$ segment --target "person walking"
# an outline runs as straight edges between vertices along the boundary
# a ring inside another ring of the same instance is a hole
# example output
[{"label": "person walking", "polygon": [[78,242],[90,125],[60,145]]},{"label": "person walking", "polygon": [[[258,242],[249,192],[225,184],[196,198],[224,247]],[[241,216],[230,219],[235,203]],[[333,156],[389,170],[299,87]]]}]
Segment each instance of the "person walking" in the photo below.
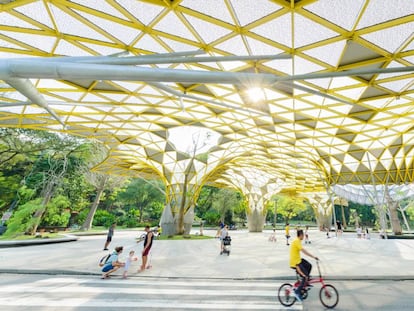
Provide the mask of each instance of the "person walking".
[{"label": "person walking", "polygon": [[135,256],[135,252],[136,251],[132,250],[129,252],[129,255],[126,260],[125,263],[124,267],[123,278],[126,279],[128,275],[128,271],[130,266],[132,262],[133,261],[137,261],[139,257]]},{"label": "person walking", "polygon": [[271,235],[270,235],[268,240],[271,242],[275,242],[277,241],[276,234],[276,230],[277,229],[273,228],[273,231]]},{"label": "person walking", "polygon": [[285,229],[286,245],[291,245],[289,244],[290,232],[290,227],[289,223],[286,223]]},{"label": "person walking", "polygon": [[119,261],[119,256],[122,252],[123,250],[123,246],[117,246],[114,251],[108,259],[102,269],[103,274],[102,275],[102,279],[105,279],[109,277],[109,275],[118,270],[119,268],[124,266],[125,264]]},{"label": "person walking", "polygon": [[338,236],[342,236],[343,229],[342,231],[342,225],[340,221],[338,219],[336,222],[337,228],[337,232]]},{"label": "person walking", "polygon": [[224,240],[228,235],[228,226],[226,225],[224,225],[220,232],[221,249],[220,254],[220,255],[223,254],[224,248]]},{"label": "person walking", "polygon": [[305,249],[304,249],[302,245],[302,241],[304,238],[304,233],[302,229],[297,231],[297,237],[292,243],[290,250],[290,267],[295,270],[302,278],[301,283],[297,289],[294,292],[296,298],[300,303],[302,300],[301,292],[309,278],[312,267],[311,263],[301,257],[300,252],[302,252],[306,255],[317,260],[319,258],[313,255]]},{"label": "person walking", "polygon": [[305,229],[305,244],[310,244],[311,242],[309,238],[309,232],[308,234],[309,226],[306,226]]},{"label": "person walking", "polygon": [[150,229],[150,226],[147,225],[145,228],[146,235],[145,236],[144,243],[144,247],[142,253],[142,263],[140,268],[138,271],[138,272],[142,272],[143,271],[147,268],[150,268],[150,266],[147,266],[147,262],[149,253],[152,246],[154,234],[153,233]]},{"label": "person walking", "polygon": [[116,223],[113,223],[110,227],[107,234],[107,238],[105,243],[103,251],[104,250],[108,250],[108,247],[112,240],[112,238],[114,234],[114,230],[116,226]]}]

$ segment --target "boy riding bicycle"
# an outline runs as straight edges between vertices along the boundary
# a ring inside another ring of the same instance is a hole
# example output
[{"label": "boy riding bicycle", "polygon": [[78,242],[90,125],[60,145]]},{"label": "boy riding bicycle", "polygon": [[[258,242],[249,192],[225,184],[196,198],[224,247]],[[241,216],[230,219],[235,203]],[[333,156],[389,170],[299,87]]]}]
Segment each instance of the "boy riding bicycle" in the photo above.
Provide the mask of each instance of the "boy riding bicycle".
[{"label": "boy riding bicycle", "polygon": [[318,257],[314,256],[302,247],[302,243],[301,243],[304,238],[304,232],[300,228],[297,232],[297,238],[291,243],[290,252],[290,268],[295,269],[298,275],[302,277],[302,280],[300,285],[294,292],[296,298],[300,303],[302,300],[301,293],[302,289],[307,281],[308,281],[312,266],[309,262],[301,257],[300,253],[301,251],[306,255],[315,259],[318,260]]}]

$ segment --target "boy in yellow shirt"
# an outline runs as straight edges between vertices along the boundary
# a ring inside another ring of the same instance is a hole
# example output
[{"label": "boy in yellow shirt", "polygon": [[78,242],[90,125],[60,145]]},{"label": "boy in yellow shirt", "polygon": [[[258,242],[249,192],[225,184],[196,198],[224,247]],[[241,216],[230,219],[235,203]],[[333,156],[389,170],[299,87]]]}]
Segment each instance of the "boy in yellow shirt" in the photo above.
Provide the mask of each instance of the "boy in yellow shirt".
[{"label": "boy in yellow shirt", "polygon": [[285,229],[286,245],[291,245],[289,244],[290,232],[290,228],[289,223],[286,223]]},{"label": "boy in yellow shirt", "polygon": [[298,274],[302,277],[301,285],[295,291],[295,295],[296,299],[300,302],[302,301],[301,296],[301,291],[309,277],[312,267],[312,265],[306,260],[301,257],[300,253],[301,251],[306,255],[315,259],[318,260],[318,257],[313,256],[312,254],[302,247],[302,241],[304,237],[304,233],[302,229],[297,230],[297,238],[291,243],[290,252],[290,267],[296,270]]}]

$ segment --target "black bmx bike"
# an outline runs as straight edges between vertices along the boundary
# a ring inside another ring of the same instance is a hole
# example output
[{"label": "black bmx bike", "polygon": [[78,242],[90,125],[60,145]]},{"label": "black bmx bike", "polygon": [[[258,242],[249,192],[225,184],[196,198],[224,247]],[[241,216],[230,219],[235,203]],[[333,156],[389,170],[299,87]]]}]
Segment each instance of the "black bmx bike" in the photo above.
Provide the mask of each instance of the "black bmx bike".
[{"label": "black bmx bike", "polygon": [[[333,285],[325,283],[325,281],[321,274],[321,272],[319,264],[319,260],[316,261],[319,275],[319,277],[309,279],[307,283],[302,289],[301,295],[304,301],[308,296],[308,291],[314,286],[308,286],[316,283],[321,283],[321,288],[319,292],[319,298],[323,306],[327,308],[334,308],[338,304],[339,300],[339,295],[337,289]],[[292,306],[297,300],[295,296],[294,292],[299,286],[301,282],[301,279],[297,273],[297,281],[293,284],[289,283],[285,283],[280,286],[278,292],[278,298],[281,304],[287,307]]]}]

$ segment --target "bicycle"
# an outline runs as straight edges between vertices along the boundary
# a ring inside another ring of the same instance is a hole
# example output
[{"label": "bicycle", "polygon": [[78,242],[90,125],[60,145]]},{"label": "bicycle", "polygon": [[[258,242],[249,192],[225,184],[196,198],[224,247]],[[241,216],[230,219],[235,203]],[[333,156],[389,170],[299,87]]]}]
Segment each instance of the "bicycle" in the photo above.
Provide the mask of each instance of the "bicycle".
[{"label": "bicycle", "polygon": [[[320,268],[319,264],[319,260],[316,260],[319,276],[318,278],[310,278],[303,288],[301,294],[304,301],[308,296],[308,291],[311,289],[310,284],[321,283],[321,288],[319,294],[319,298],[323,306],[330,309],[334,308],[338,304],[339,300],[339,295],[337,289],[333,285],[325,283],[324,278],[322,277]],[[294,290],[298,288],[301,282],[301,279],[298,273],[296,273],[297,279],[293,285],[289,283],[285,283],[280,286],[278,292],[278,298],[280,302],[283,306],[289,307],[293,305],[297,300],[294,294]]]}]

